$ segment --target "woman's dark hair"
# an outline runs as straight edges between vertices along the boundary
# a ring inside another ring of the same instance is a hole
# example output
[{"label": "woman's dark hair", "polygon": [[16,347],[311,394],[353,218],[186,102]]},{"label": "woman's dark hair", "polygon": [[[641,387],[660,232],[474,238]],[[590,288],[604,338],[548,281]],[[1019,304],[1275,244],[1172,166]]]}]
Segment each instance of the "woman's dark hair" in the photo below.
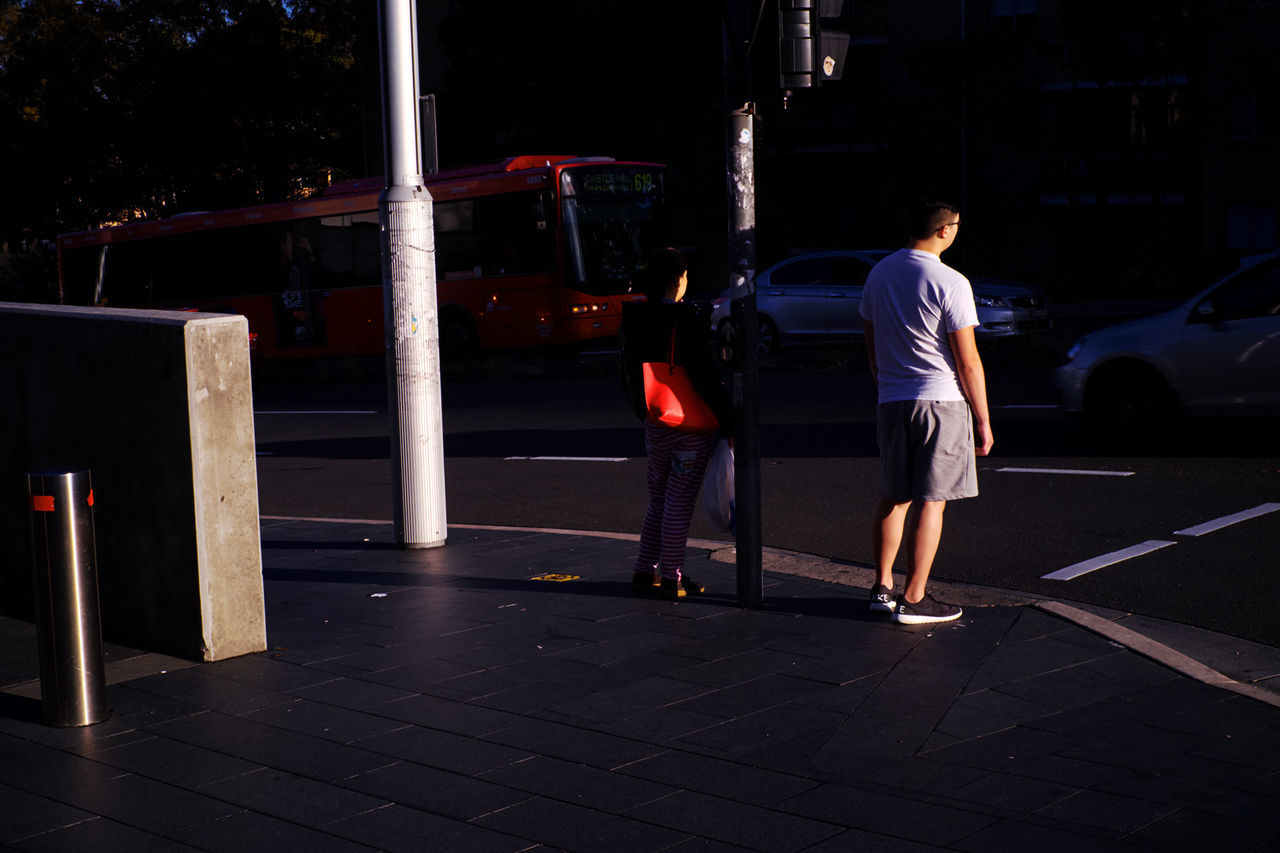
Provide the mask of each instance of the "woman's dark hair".
[{"label": "woman's dark hair", "polygon": [[642,286],[647,300],[656,302],[675,296],[681,276],[687,272],[688,264],[683,254],[675,248],[664,248],[653,251],[649,259],[649,266]]}]

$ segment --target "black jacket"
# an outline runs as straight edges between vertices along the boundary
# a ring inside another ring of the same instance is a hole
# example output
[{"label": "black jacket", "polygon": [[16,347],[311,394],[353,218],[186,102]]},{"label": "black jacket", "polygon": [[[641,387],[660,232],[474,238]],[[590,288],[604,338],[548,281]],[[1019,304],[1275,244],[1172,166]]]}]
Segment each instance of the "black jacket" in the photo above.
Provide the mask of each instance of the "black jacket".
[{"label": "black jacket", "polygon": [[624,304],[620,341],[624,389],[635,412],[642,421],[647,418],[648,408],[645,400],[642,365],[647,362],[667,362],[672,356],[672,331],[675,330],[674,363],[685,369],[695,389],[716,415],[722,436],[727,438],[733,435],[733,409],[720,378],[720,374],[708,345],[708,333],[692,308],[682,303],[662,302],[633,302]]}]

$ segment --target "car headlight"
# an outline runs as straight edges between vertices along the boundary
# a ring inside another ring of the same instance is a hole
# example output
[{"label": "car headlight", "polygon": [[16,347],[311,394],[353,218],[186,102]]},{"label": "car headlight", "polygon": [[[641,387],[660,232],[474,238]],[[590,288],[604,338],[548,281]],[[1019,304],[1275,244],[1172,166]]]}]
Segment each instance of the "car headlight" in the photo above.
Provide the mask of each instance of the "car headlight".
[{"label": "car headlight", "polygon": [[1087,337],[1081,337],[1074,342],[1067,352],[1065,357],[1069,360],[1073,360],[1080,352],[1083,348],[1087,340]]},{"label": "car headlight", "polygon": [[975,295],[975,302],[978,307],[1001,308],[1009,307],[1001,297]]}]

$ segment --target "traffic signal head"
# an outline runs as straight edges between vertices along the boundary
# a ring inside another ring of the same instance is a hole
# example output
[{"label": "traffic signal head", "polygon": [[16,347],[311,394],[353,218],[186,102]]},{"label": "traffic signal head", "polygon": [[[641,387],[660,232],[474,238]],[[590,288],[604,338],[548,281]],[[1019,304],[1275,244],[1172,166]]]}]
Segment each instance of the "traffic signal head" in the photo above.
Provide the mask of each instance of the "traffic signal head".
[{"label": "traffic signal head", "polygon": [[841,79],[850,40],[849,34],[833,27],[843,10],[844,0],[778,0],[780,86],[784,89],[808,88]]}]

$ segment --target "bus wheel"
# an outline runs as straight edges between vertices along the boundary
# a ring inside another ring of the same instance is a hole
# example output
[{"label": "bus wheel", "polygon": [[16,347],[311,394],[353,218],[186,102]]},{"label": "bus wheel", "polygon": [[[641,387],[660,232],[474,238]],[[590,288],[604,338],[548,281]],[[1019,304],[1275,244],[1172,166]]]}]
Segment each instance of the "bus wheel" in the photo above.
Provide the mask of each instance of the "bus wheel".
[{"label": "bus wheel", "polygon": [[439,318],[439,346],[442,360],[454,362],[466,359],[475,355],[478,348],[477,333],[469,317],[460,309],[446,309],[441,312]]}]

